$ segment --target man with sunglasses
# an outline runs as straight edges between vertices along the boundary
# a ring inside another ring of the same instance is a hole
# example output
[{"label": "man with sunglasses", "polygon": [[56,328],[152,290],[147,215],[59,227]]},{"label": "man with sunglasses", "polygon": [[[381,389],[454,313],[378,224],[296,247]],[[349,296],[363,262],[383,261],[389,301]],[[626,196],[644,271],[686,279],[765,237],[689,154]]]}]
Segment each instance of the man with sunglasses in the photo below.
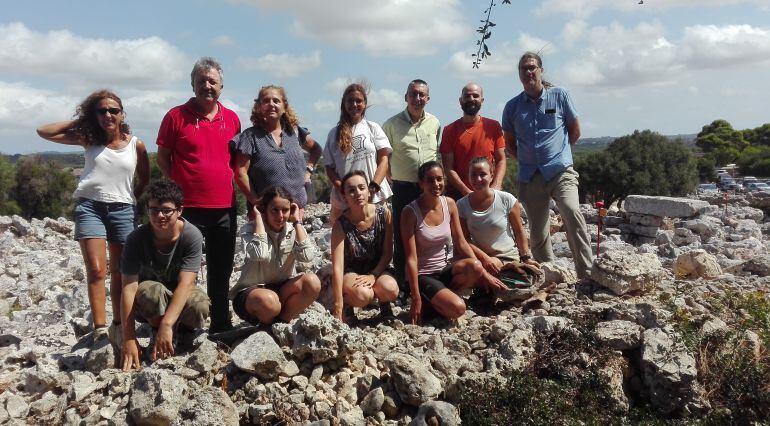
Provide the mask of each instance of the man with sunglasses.
[{"label": "man with sunglasses", "polygon": [[145,196],[149,223],[141,226],[129,235],[122,254],[121,267],[123,287],[121,303],[121,312],[123,328],[122,367],[124,371],[140,367],[139,347],[135,336],[135,320],[148,323],[155,329],[155,339],[150,356],[153,361],[171,356],[179,349],[173,343],[179,332],[185,330],[189,332],[202,327],[209,313],[209,297],[196,286],[197,273],[201,264],[203,236],[195,226],[182,218],[183,204],[182,192],[176,183],[164,179],[151,184]]},{"label": "man with sunglasses", "polygon": [[233,161],[229,141],[241,131],[240,122],[236,114],[222,105],[218,100],[223,87],[222,66],[214,58],[203,57],[195,64],[191,73],[191,83],[195,96],[186,103],[171,109],[164,118],[158,133],[158,165],[165,177],[174,181],[182,188],[186,203],[184,217],[201,231],[205,241],[207,273],[206,277],[207,291],[212,303],[210,333],[226,331],[232,328],[228,299],[229,281],[233,265],[236,231],[235,194],[233,184]]}]

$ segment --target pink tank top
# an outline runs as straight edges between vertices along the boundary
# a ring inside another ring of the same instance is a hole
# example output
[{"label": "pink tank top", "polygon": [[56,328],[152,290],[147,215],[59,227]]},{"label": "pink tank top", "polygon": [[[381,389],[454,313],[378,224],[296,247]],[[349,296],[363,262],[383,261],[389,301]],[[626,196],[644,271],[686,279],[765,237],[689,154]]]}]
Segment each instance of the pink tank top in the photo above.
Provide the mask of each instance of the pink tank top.
[{"label": "pink tank top", "polygon": [[449,256],[448,251],[448,247],[451,243],[451,236],[450,217],[445,196],[440,197],[443,215],[443,220],[439,225],[433,226],[426,224],[420,210],[417,200],[412,201],[408,206],[412,209],[416,217],[415,242],[418,255],[418,274],[426,274],[439,272],[447,265]]}]

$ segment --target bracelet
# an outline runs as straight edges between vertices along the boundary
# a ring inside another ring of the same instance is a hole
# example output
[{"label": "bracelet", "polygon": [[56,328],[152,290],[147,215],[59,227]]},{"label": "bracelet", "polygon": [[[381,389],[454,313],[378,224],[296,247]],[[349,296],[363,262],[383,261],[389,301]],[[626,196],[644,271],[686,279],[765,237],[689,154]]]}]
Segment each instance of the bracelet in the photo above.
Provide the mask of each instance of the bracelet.
[{"label": "bracelet", "polygon": [[369,189],[374,191],[375,192],[379,192],[381,188],[380,185],[373,181],[371,181],[368,186]]},{"label": "bracelet", "polygon": [[532,259],[531,255],[527,254],[523,254],[525,255],[519,255],[520,260],[521,262],[525,262]]},{"label": "bracelet", "polygon": [[314,167],[311,165],[306,165],[306,171],[310,173],[313,173],[314,171]]}]

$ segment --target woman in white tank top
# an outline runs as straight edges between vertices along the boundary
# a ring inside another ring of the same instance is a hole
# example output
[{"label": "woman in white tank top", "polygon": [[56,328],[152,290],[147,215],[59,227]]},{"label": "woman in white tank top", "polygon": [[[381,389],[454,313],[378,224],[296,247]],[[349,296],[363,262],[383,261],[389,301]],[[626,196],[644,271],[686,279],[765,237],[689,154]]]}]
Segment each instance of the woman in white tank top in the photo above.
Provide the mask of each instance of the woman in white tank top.
[{"label": "woman in white tank top", "polygon": [[[135,227],[135,204],[149,180],[149,161],[144,143],[131,135],[120,98],[110,91],[100,90],[91,94],[77,107],[74,120],[46,124],[36,130],[43,139],[67,145],[81,145],[85,150],[85,164],[78,187],[73,195],[77,200],[75,211],[75,237],[79,242],[87,273],[88,293],[94,328],[94,341],[107,337],[105,277],[109,266],[111,297],[114,320],[109,329],[109,340],[120,348],[120,300],[122,285],[119,267],[123,246],[128,235]],[[109,248],[109,264],[106,253]],[[135,173],[139,179],[134,180]]]}]

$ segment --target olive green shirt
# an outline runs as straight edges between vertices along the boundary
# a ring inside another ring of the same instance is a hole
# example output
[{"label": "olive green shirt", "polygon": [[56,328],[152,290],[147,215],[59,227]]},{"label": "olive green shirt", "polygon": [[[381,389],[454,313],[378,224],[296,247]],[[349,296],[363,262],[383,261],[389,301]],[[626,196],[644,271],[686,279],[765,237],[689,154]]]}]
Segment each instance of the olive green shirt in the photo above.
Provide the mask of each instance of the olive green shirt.
[{"label": "olive green shirt", "polygon": [[412,123],[409,113],[406,109],[387,120],[382,127],[391,144],[392,150],[390,161],[390,172],[393,180],[412,182],[417,182],[417,171],[420,165],[428,161],[438,159],[439,134],[441,129],[440,121],[432,114],[424,112],[422,118],[417,123]]}]

